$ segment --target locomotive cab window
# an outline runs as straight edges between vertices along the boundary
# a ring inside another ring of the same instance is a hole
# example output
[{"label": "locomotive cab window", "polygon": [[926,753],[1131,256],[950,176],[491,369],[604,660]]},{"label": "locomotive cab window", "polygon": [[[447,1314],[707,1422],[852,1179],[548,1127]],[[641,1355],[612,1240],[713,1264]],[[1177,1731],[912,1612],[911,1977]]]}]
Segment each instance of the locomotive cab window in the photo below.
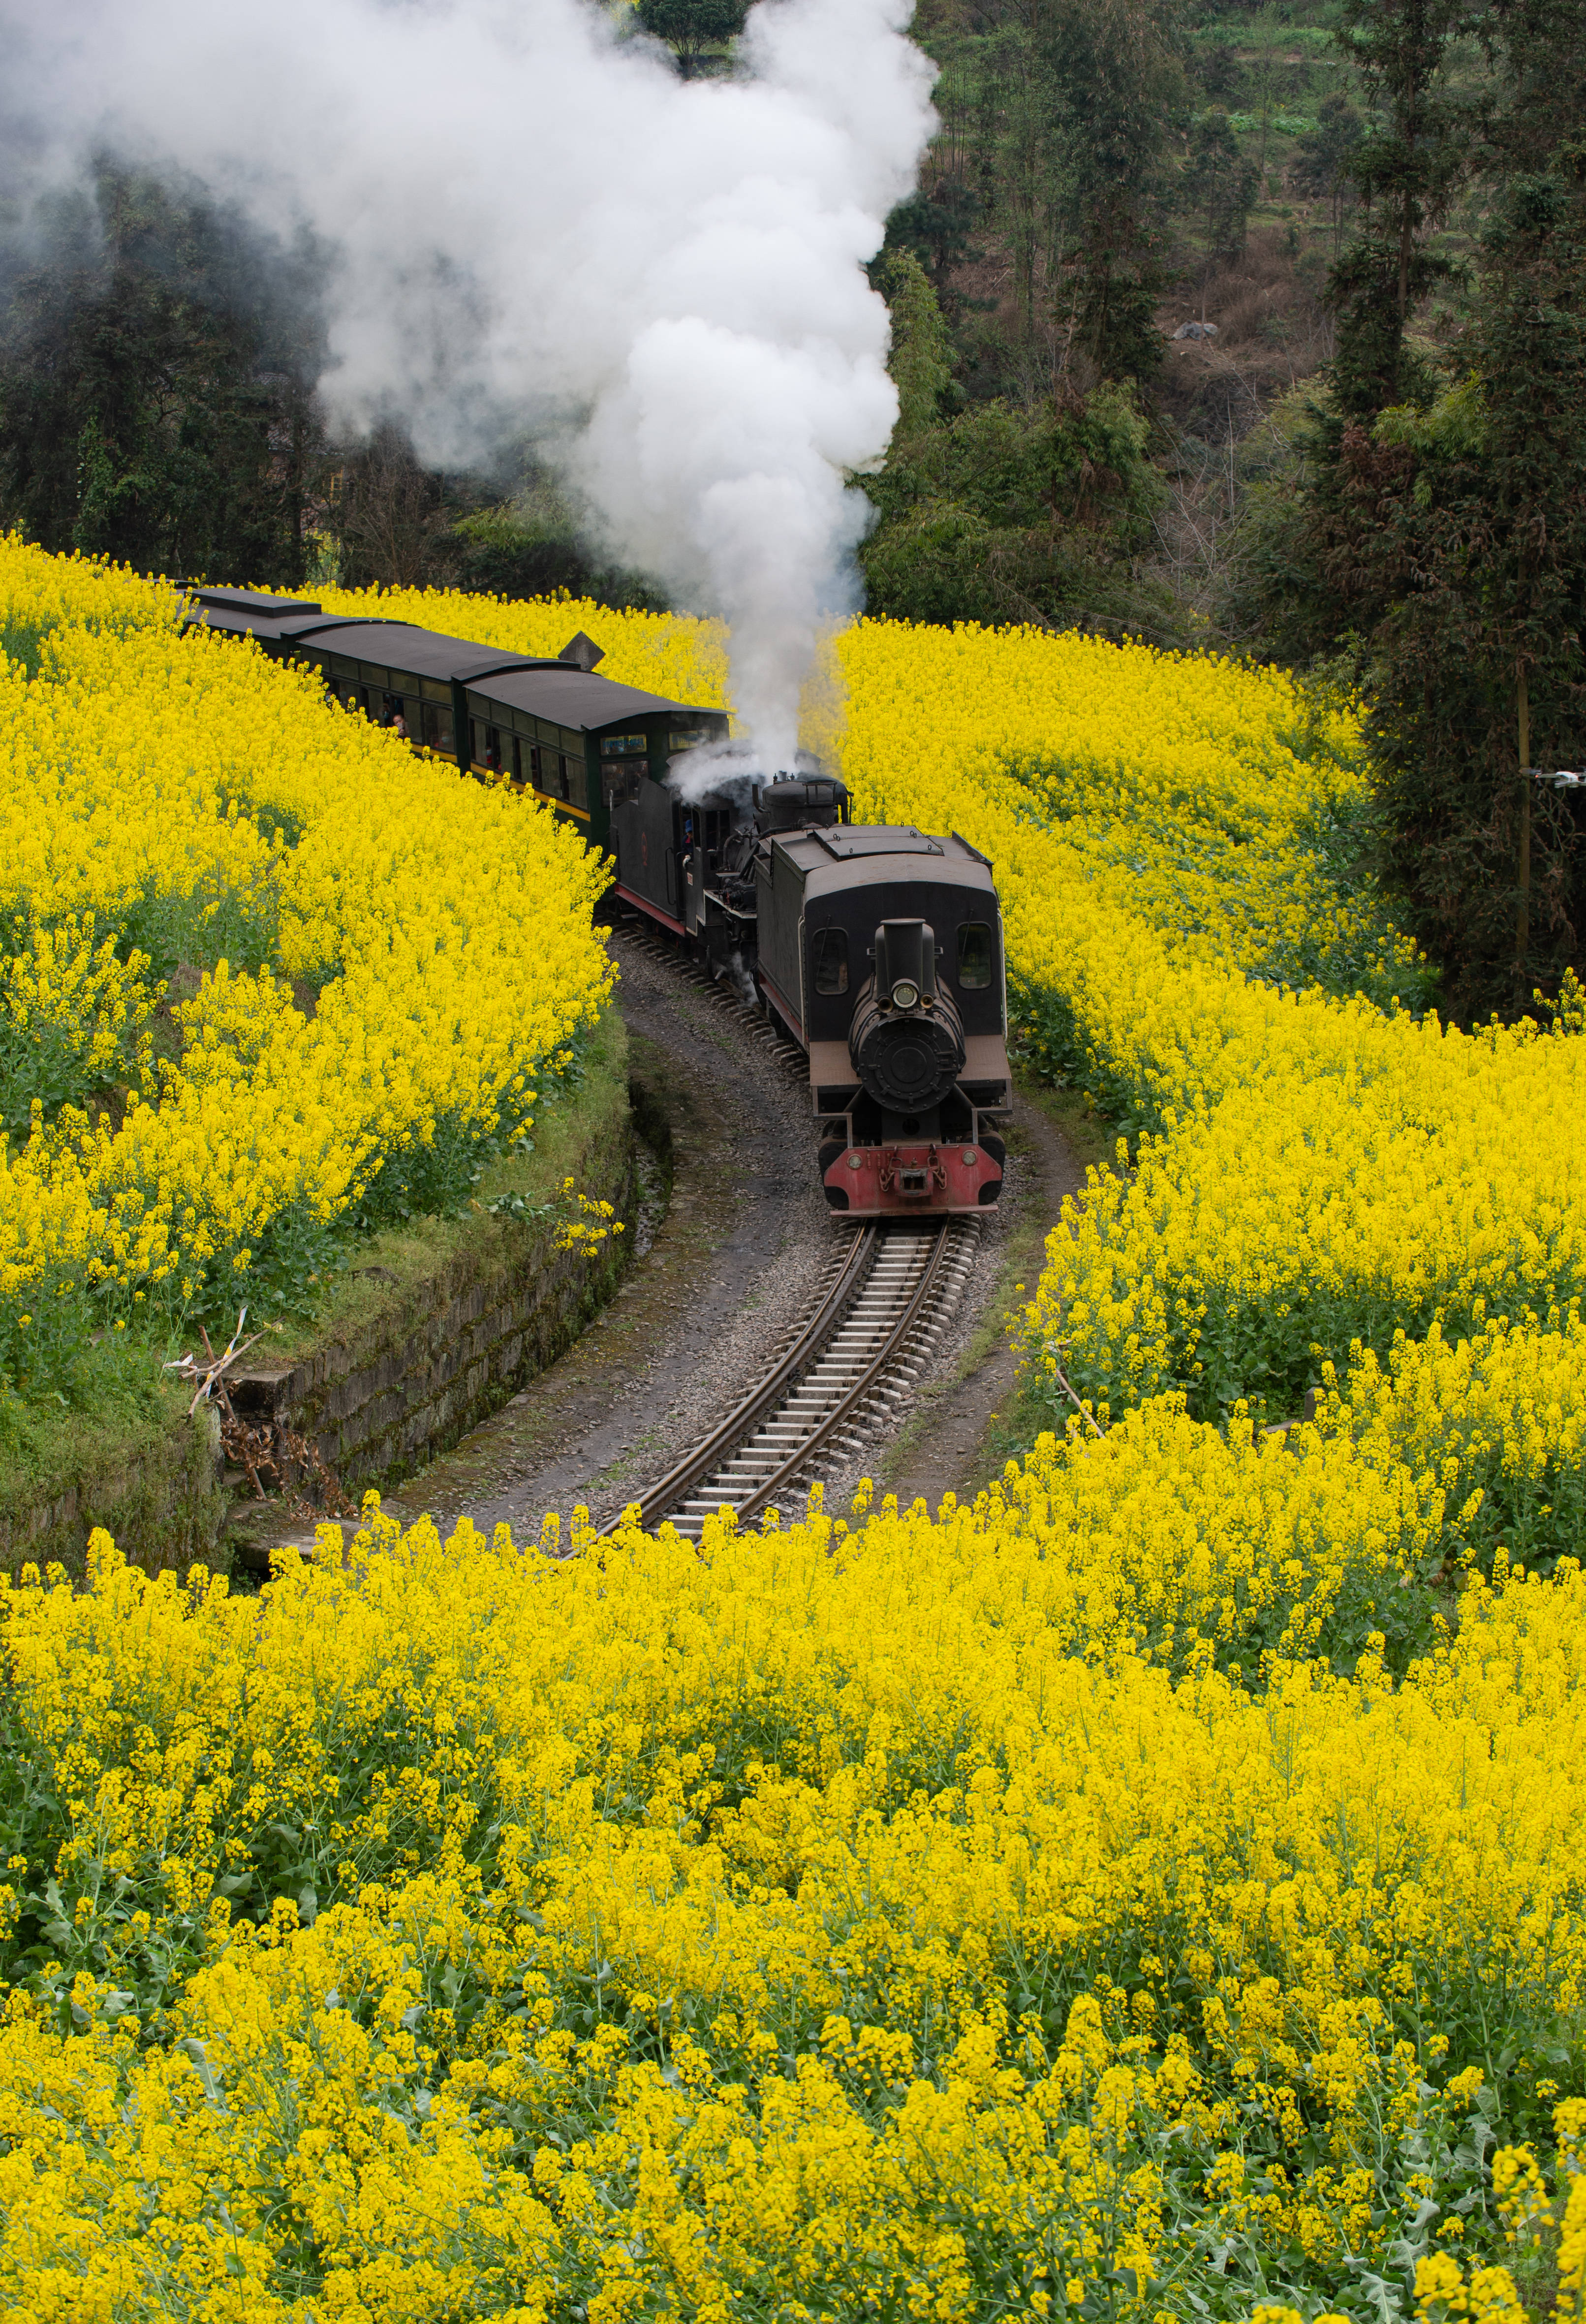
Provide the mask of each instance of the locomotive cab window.
[{"label": "locomotive cab window", "polygon": [[847,933],[842,928],[828,927],[816,933],[813,947],[814,988],[816,993],[833,995],[846,992],[849,982]]},{"label": "locomotive cab window", "polygon": [[957,938],[957,981],[960,988],[968,991],[985,989],[991,985],[992,971],[992,938],[991,927],[984,923],[971,923],[960,927]]},{"label": "locomotive cab window", "polygon": [[640,797],[641,786],[648,772],[648,763],[644,761],[602,761],[602,778],[607,803],[611,807],[637,800]]}]

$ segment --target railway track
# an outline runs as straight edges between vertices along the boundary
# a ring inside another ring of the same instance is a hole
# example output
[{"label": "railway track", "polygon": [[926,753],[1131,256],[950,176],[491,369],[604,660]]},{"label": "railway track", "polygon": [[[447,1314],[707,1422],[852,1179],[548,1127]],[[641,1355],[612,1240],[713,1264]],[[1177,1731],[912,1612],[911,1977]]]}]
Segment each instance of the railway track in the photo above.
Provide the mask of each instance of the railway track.
[{"label": "railway track", "polygon": [[[946,1220],[836,1224],[834,1259],[798,1323],[769,1354],[758,1379],[715,1427],[639,1497],[641,1519],[647,1530],[669,1520],[684,1535],[697,1541],[708,1518],[730,1507],[741,1519],[753,1519],[784,1494],[802,1489],[853,1459],[879,1427],[897,1417],[954,1314],[976,1254],[982,1222],[962,1214]],[[800,1083],[808,1070],[803,1051],[779,1037],[759,1013],[646,933],[624,930],[624,940],[669,963],[719,1010],[769,1049]]]}]

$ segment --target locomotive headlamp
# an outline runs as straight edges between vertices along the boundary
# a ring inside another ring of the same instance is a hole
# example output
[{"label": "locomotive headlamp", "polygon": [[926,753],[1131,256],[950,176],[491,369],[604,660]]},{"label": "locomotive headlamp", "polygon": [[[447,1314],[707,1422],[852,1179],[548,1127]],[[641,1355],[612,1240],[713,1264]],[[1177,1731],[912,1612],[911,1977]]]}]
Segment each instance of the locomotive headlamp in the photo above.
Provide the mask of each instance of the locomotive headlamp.
[{"label": "locomotive headlamp", "polygon": [[893,985],[890,997],[894,1007],[903,1010],[908,1010],[917,1006],[920,997],[918,987],[907,978],[901,978]]}]

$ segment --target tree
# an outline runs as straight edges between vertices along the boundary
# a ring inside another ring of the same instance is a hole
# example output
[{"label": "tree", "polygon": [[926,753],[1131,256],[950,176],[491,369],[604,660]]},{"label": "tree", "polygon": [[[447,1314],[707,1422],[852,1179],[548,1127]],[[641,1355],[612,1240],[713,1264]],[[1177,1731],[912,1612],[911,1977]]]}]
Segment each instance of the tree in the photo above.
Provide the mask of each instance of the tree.
[{"label": "tree", "polygon": [[672,48],[682,78],[693,78],[710,59],[742,32],[749,0],[639,0],[634,14],[643,29]]},{"label": "tree", "polygon": [[1442,220],[1470,163],[1472,121],[1469,103],[1452,86],[1450,70],[1455,42],[1471,23],[1471,0],[1343,0],[1340,38],[1360,73],[1371,112],[1370,125],[1355,144],[1349,163],[1366,210],[1364,228],[1333,269],[1329,293],[1339,319],[1335,384],[1341,406],[1348,415],[1364,417],[1402,397],[1411,384],[1403,364],[1404,333],[1412,307],[1448,267],[1426,249],[1426,236]]},{"label": "tree", "polygon": [[1243,157],[1237,134],[1225,111],[1214,106],[1198,117],[1192,130],[1190,159],[1183,179],[1184,196],[1198,219],[1205,247],[1207,267],[1238,258],[1244,251],[1249,214],[1259,185],[1256,165]]},{"label": "tree", "polygon": [[1388,602],[1371,643],[1372,736],[1389,865],[1411,902],[1415,932],[1446,968],[1455,1005],[1466,1012],[1523,1006],[1535,981],[1552,982],[1578,957],[1586,918],[1573,835],[1553,794],[1537,787],[1523,767],[1577,763],[1586,698],[1586,141],[1565,147],[1551,170],[1519,177],[1505,192],[1485,244],[1478,296],[1455,352],[1456,375],[1429,407],[1394,407],[1345,438],[1343,471],[1357,520],[1338,551],[1369,571]]},{"label": "tree", "polygon": [[1324,200],[1329,204],[1333,232],[1335,261],[1340,254],[1344,214],[1356,189],[1352,164],[1363,127],[1359,112],[1345,96],[1335,93],[1323,99],[1318,110],[1316,129],[1300,136],[1288,177],[1295,190],[1309,198]]},{"label": "tree", "polygon": [[1164,643],[1183,643],[1181,626],[1165,592],[1139,585],[1131,560],[1147,539],[1161,488],[1146,456],[1149,428],[1128,390],[1104,385],[1084,398],[1069,390],[1032,407],[990,401],[898,441],[881,473],[861,480],[879,512],[879,523],[860,553],[871,612],[919,621],[1031,622],[1053,628],[1083,627],[1111,634],[1144,633]]},{"label": "tree", "polygon": [[636,571],[615,565],[592,548],[575,502],[525,447],[517,491],[511,498],[484,497],[480,487],[462,479],[453,484],[451,524],[427,546],[427,576],[467,590],[520,598],[548,596],[559,591],[607,604],[665,612],[670,604],[661,586]]},{"label": "tree", "polygon": [[888,367],[899,392],[899,411],[893,440],[899,447],[927,434],[941,415],[943,403],[953,385],[952,345],[936,298],[919,262],[908,251],[899,250],[888,254],[883,287],[888,299],[891,320],[891,342]]},{"label": "tree", "polygon": [[1474,25],[1490,74],[1472,107],[1476,134],[1475,162],[1488,176],[1503,180],[1535,171],[1572,143],[1586,115],[1586,0],[1485,0]]},{"label": "tree", "polygon": [[1169,197],[1166,159],[1169,124],[1185,97],[1183,69],[1172,41],[1172,10],[1144,5],[1135,0],[1045,0],[1036,41],[1051,91],[1059,163],[1059,303],[1072,327],[1073,340],[1101,376],[1148,385],[1161,369],[1165,348],[1154,312],[1164,284],[1164,230]]},{"label": "tree", "polygon": [[1324,520],[1337,498],[1327,499],[1322,486],[1336,475],[1342,429],[1323,391],[1313,386],[1294,389],[1268,409],[1237,449],[1241,505],[1216,591],[1214,614],[1222,634],[1276,661],[1308,668],[1335,659],[1351,633],[1358,633],[1372,618],[1371,600],[1359,589],[1351,594],[1332,580],[1329,554],[1336,537]]},{"label": "tree", "polygon": [[376,429],[367,443],[348,458],[341,475],[336,509],[337,530],[345,552],[346,579],[355,585],[375,583],[387,586],[413,586],[431,580],[436,547],[450,530],[452,519],[445,505],[443,480],[422,466],[405,431],[390,421]]},{"label": "tree", "polygon": [[973,188],[958,180],[945,176],[936,178],[896,206],[887,220],[886,252],[907,251],[927,269],[938,302],[950,295],[950,277],[954,270],[979,256],[971,240],[984,205]]},{"label": "tree", "polygon": [[322,445],[312,394],[322,353],[317,254],[272,244],[198,189],[99,161],[88,192],[55,200],[5,254],[4,318],[0,327],[0,508],[49,549],[104,552],[143,568],[226,579],[270,575],[291,582],[303,569],[306,504]]}]

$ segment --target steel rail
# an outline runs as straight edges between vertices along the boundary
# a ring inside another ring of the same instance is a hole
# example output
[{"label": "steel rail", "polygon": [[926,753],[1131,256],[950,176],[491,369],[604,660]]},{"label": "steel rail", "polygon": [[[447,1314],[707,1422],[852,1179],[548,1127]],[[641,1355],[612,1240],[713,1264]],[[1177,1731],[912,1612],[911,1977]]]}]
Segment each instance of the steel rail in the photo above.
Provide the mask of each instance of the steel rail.
[{"label": "steel rail", "polygon": [[722,1465],[816,1362],[843,1320],[844,1311],[870,1275],[881,1238],[875,1223],[865,1223],[853,1235],[842,1267],[815,1314],[761,1379],[694,1449],[640,1497],[641,1521],[648,1530],[683,1501]]},{"label": "steel rail", "polygon": [[750,1518],[762,1511],[775,1493],[791,1484],[835,1433],[875,1391],[887,1370],[901,1354],[933,1288],[951,1239],[951,1222],[945,1218],[936,1231],[935,1243],[902,1313],[893,1323],[865,1370],[780,1467],[743,1502],[733,1504],[738,1518]]}]

